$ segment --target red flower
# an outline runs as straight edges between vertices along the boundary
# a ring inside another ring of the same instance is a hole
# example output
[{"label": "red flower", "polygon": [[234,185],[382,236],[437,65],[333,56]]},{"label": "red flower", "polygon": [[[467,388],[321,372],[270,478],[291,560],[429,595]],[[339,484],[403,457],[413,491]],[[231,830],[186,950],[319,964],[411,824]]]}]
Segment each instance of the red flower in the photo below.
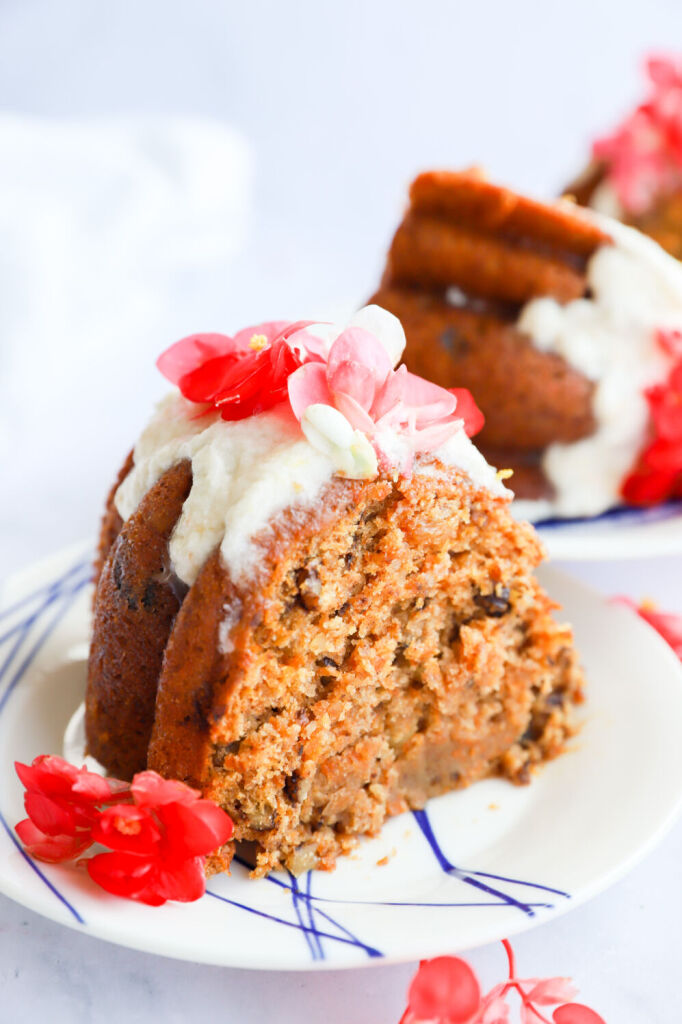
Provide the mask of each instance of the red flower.
[{"label": "red flower", "polygon": [[291,323],[277,321],[246,328],[233,337],[217,334],[199,334],[186,337],[169,348],[157,359],[157,366],[167,379],[176,384],[185,398],[196,403],[204,403],[219,411],[224,420],[237,420],[262,412],[285,400],[287,396],[287,380],[292,373],[306,362],[316,358],[321,342],[304,331],[310,320]]},{"label": "red flower", "polygon": [[[445,956],[422,962],[410,986],[408,993],[408,1005],[399,1024],[502,1024],[510,1024],[510,1006],[507,1000],[510,993],[515,991],[520,1001],[520,1019],[529,1024],[598,1024],[605,1024],[602,1018],[594,1011],[583,1005],[565,1001],[572,999],[576,991],[569,979],[561,977],[542,979],[519,979],[516,975],[514,954],[508,940],[503,940],[509,967],[507,981],[497,984],[483,999],[475,974],[466,962],[458,958]],[[551,1022],[538,1007],[556,1005]]]},{"label": "red flower", "polygon": [[653,437],[639,457],[638,462],[622,484],[621,494],[628,503],[636,505],[650,505],[659,503],[668,499],[682,496],[682,334],[678,331],[660,331],[656,333],[659,345],[667,354],[676,356],[676,360],[669,373],[667,380],[646,390],[645,394],[650,410]]},{"label": "red flower", "polygon": [[74,858],[86,850],[93,842],[92,829],[99,815],[101,805],[118,798],[125,785],[114,780],[108,780],[83,768],[79,769],[57,756],[42,755],[34,759],[30,767],[16,761],[15,769],[26,789],[24,804],[28,818],[16,824],[16,832],[30,853],[37,858],[51,862],[60,862]]},{"label": "red flower", "polygon": [[230,839],[234,830],[231,819],[222,809],[182,782],[164,779],[152,770],[137,774],[130,785],[77,768],[57,756],[40,756],[29,766],[16,762],[17,773],[26,788],[25,805],[29,818],[17,823],[16,832],[32,857],[54,863],[76,859],[96,841],[108,847],[110,851],[82,861],[95,882],[111,893],[156,906],[170,899],[187,902],[198,899],[205,891],[204,858]]},{"label": "red flower", "polygon": [[130,788],[134,803],[110,806],[102,812],[92,830],[94,840],[106,845],[112,852],[97,855],[85,863],[94,881],[109,892],[151,905],[160,905],[169,899],[187,902],[198,899],[205,890],[204,858],[231,838],[233,831],[232,821],[226,813],[210,800],[201,799],[201,794],[180,782],[164,780],[154,772],[146,771],[135,776]]},{"label": "red flower", "polygon": [[418,1021],[429,1021],[433,1020],[446,1021],[450,1024],[462,1024],[469,1021],[480,1006],[481,996],[479,983],[473,971],[465,961],[454,957],[443,956],[430,960],[422,961],[408,991],[408,1011],[411,1017],[406,1018]]}]

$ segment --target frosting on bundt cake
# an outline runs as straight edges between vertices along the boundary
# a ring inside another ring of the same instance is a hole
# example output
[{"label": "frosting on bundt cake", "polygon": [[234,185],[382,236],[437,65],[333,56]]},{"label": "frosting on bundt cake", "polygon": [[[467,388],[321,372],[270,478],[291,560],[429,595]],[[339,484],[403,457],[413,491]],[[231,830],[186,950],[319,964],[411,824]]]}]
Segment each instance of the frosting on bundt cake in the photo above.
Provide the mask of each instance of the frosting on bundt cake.
[{"label": "frosting on bundt cake", "polygon": [[[86,703],[88,751],[118,777],[148,767],[190,783],[230,812],[237,840],[253,843],[254,870],[327,868],[363,834],[375,834],[387,816],[423,806],[426,799],[495,772],[527,783],[532,765],[562,751],[582,680],[569,629],[554,622],[551,603],[532,574],[543,553],[531,529],[509,515],[510,494],[467,436],[481,425],[481,416],[467,391],[450,392],[395,367],[405,342],[402,327],[391,314],[369,306],[342,329],[325,324],[265,324],[234,336],[198,335],[185,339],[162,356],[158,366],[179,388],[161,403],[112,490],[103,524]],[[212,860],[213,871],[229,865],[233,843]]]},{"label": "frosting on bundt cake", "polygon": [[471,389],[487,420],[479,441],[488,457],[516,469],[515,494],[536,501],[520,505],[518,512],[530,517],[595,515],[621,502],[659,500],[678,491],[682,477],[679,436],[665,449],[665,481],[648,452],[661,429],[655,401],[659,392],[678,393],[675,372],[681,351],[670,339],[682,328],[682,268],[655,243],[633,229],[564,201],[549,205],[526,199],[484,180],[478,172],[430,172],[417,177],[410,190],[411,205],[393,240],[382,285],[373,300],[401,317],[407,336],[405,365],[445,386],[455,382]]}]

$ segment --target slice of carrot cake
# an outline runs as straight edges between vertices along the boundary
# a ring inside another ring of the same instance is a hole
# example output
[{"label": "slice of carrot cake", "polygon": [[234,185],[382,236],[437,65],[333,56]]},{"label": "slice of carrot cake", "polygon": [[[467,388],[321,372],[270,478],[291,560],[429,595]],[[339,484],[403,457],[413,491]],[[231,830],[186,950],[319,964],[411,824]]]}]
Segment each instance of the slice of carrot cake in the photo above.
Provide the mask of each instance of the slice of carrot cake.
[{"label": "slice of carrot cake", "polygon": [[[255,844],[255,870],[327,868],[363,834],[376,834],[387,816],[422,807],[429,798],[495,773],[525,784],[534,764],[559,753],[571,728],[571,711],[581,697],[581,679],[570,629],[553,621],[551,602],[532,574],[543,553],[532,528],[510,516],[510,493],[469,439],[482,419],[468,392],[445,390],[399,368],[405,335],[397,318],[372,305],[357,313],[344,328],[307,322],[265,324],[227,336],[196,334],[163,354],[158,366],[178,387],[157,408],[111,494],[103,525],[87,695],[88,750],[113,774],[127,777],[146,767],[189,782],[229,811],[237,839]],[[214,869],[229,865],[232,848],[214,861]]]}]

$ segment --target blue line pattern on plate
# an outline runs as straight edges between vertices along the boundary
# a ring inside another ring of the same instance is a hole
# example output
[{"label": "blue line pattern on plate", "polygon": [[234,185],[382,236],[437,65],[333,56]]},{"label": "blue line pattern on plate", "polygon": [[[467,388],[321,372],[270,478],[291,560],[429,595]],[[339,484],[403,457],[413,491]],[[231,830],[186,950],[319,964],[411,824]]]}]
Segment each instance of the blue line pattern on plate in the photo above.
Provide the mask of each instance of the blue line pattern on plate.
[{"label": "blue line pattern on plate", "polygon": [[[456,887],[453,896],[463,887],[475,890],[478,899],[454,899],[450,901],[353,900],[319,896],[313,892],[316,872],[308,872],[300,879],[291,874],[274,873],[254,885],[254,897],[261,886],[274,885],[289,899],[291,917],[285,916],[287,904],[277,913],[271,913],[255,905],[239,901],[208,887],[206,896],[283,928],[297,930],[303,937],[312,962],[325,961],[334,945],[355,947],[371,959],[384,956],[378,948],[362,940],[338,919],[339,909],[353,906],[411,908],[485,908],[505,906],[532,918],[538,909],[551,909],[555,906],[547,897],[570,898],[566,892],[540,884],[454,866],[445,855],[427,812],[422,810],[413,812],[422,834],[439,866]],[[44,645],[85,586],[90,582],[91,562],[81,560],[60,576],[0,611],[0,620],[4,630],[0,635],[0,714]],[[39,879],[65,907],[79,924],[86,923],[79,912],[21,846],[5,817],[0,811],[0,824],[13,844]],[[533,890],[537,894],[546,894],[543,901],[529,899],[519,894],[520,889]],[[234,861],[246,872],[251,866],[238,854]]]},{"label": "blue line pattern on plate", "polygon": [[558,529],[580,524],[606,522],[630,525],[639,523],[644,524],[663,521],[678,516],[682,513],[682,501],[673,501],[650,507],[618,506],[607,510],[599,515],[590,517],[556,518],[549,518],[535,522],[535,527],[541,529]]},{"label": "blue line pattern on plate", "polygon": [[[52,634],[79,594],[91,579],[91,561],[81,561],[47,585],[40,588],[0,611],[0,621],[9,620],[11,624],[0,637],[0,714],[5,708],[8,700],[19,684],[41,649]],[[84,918],[25,850],[16,837],[5,816],[0,811],[0,823],[8,838],[28,865],[40,880],[65,907],[79,924],[85,924]],[[15,620],[14,616],[23,611],[24,615]],[[32,635],[38,629],[38,636]]]}]

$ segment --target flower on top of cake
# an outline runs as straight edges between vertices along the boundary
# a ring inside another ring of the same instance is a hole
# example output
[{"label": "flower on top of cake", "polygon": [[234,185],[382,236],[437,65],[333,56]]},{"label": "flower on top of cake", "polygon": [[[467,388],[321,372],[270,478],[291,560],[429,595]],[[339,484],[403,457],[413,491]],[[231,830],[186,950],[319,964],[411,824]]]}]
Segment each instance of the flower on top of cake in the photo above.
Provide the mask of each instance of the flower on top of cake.
[{"label": "flower on top of cake", "polygon": [[682,187],[682,60],[652,54],[644,64],[649,83],[648,95],[611,133],[595,140],[592,149],[593,158],[604,166],[604,188],[600,196],[595,193],[591,205],[598,209],[600,202],[609,206],[604,212],[613,213],[613,196],[606,191],[610,187],[623,211],[636,215],[645,213],[661,195],[669,194]]},{"label": "flower on top of cake", "polygon": [[354,315],[345,327],[309,321],[268,322],[241,330],[233,337],[217,334],[198,334],[182,339],[162,354],[157,364],[162,373],[178,387],[185,398],[218,411],[223,420],[238,420],[266,411],[287,399],[310,444],[331,459],[338,474],[358,479],[373,478],[380,470],[410,475],[415,453],[436,451],[462,427],[470,438],[483,426],[483,417],[466,389],[444,389],[408,372],[404,365],[394,370],[404,351],[405,334],[398,318],[378,307],[370,305]]},{"label": "flower on top of cake", "polygon": [[261,323],[230,336],[212,333],[189,335],[162,353],[156,365],[177,388],[162,400],[135,447],[133,467],[115,493],[115,508],[125,522],[168,468],[185,459],[192,463],[192,486],[170,540],[171,564],[179,579],[190,586],[212,550],[219,544],[222,560],[235,579],[252,575],[260,566],[258,535],[271,529],[273,520],[287,509],[295,515],[318,504],[335,477],[369,481],[381,474],[394,478],[437,473],[440,467],[459,468],[469,483],[503,497],[512,496],[469,438],[483,425],[483,418],[468,390],[441,388],[397,366],[405,345],[405,335],[398,317],[371,304],[353,315],[345,326],[309,321]]}]

